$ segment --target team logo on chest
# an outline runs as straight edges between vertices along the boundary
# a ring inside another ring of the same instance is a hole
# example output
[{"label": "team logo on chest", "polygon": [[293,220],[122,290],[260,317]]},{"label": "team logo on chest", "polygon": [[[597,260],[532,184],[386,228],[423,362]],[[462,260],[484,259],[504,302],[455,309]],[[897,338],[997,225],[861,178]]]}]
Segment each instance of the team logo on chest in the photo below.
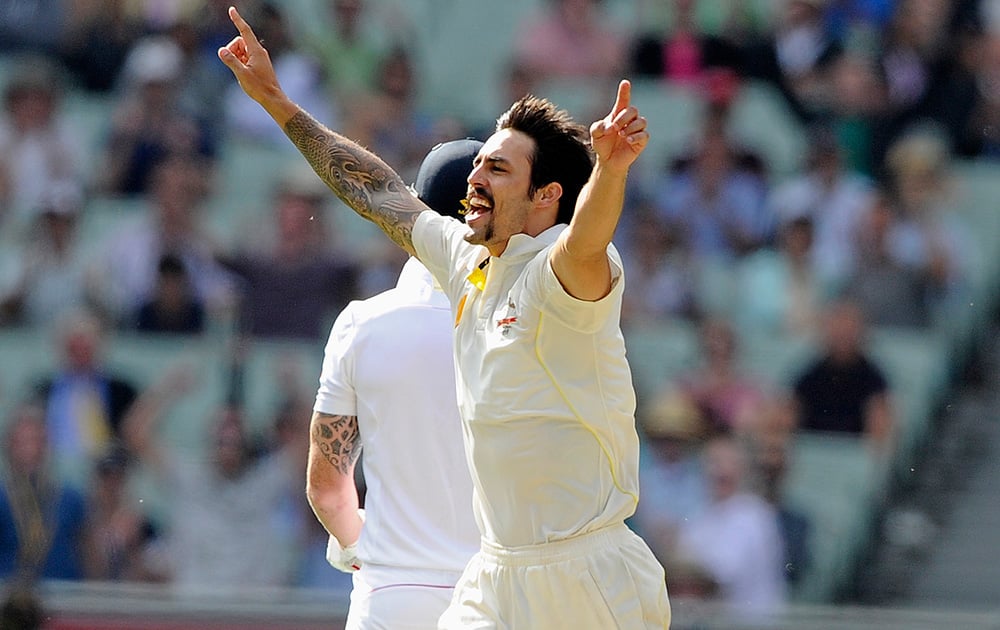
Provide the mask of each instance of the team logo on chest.
[{"label": "team logo on chest", "polygon": [[516,311],[516,306],[511,298],[508,295],[508,299],[505,316],[496,320],[496,325],[500,330],[502,336],[507,337],[509,336],[512,325],[517,322]]}]

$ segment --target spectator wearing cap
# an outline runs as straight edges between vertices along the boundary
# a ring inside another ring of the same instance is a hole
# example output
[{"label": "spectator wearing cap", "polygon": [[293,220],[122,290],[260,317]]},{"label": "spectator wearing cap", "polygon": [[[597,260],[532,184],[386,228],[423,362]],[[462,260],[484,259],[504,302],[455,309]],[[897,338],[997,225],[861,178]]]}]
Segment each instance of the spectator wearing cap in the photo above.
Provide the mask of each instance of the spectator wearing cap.
[{"label": "spectator wearing cap", "polygon": [[82,182],[85,178],[85,161],[80,131],[71,125],[62,110],[62,76],[58,66],[48,58],[29,57],[14,66],[12,74],[3,91],[3,110],[0,116],[0,225],[21,234],[30,229],[46,190],[55,183],[68,180]]},{"label": "spectator wearing cap", "polygon": [[218,261],[237,276],[239,285],[239,325],[241,332],[252,337],[309,340],[318,341],[335,314],[357,297],[359,269],[354,262],[334,248],[326,221],[327,203],[332,196],[326,187],[307,166],[298,164],[284,173],[275,185],[268,233],[260,244],[217,255]]},{"label": "spectator wearing cap", "polygon": [[40,199],[32,231],[16,250],[11,267],[9,283],[0,286],[0,323],[47,326],[52,324],[68,311],[86,306],[91,298],[85,271],[85,256],[78,234],[79,217],[85,203],[83,191],[75,181],[61,180],[51,184]]}]

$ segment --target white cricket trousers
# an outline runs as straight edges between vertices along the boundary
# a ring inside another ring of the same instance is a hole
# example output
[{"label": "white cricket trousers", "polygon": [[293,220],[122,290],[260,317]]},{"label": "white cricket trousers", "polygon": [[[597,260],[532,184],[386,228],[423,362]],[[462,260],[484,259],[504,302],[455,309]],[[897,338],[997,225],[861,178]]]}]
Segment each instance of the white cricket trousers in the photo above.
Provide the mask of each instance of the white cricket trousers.
[{"label": "white cricket trousers", "polygon": [[394,567],[366,565],[353,575],[353,585],[345,630],[435,630],[440,616],[447,607],[453,595],[454,585],[460,576],[461,572],[405,569]]},{"label": "white cricket trousers", "polygon": [[440,630],[549,630],[565,628],[575,630],[640,630],[669,628],[671,614],[666,587],[664,570],[644,541],[621,522],[600,530],[557,542],[514,548],[505,548],[483,541],[481,550],[471,560],[456,587],[452,601],[439,622]]}]

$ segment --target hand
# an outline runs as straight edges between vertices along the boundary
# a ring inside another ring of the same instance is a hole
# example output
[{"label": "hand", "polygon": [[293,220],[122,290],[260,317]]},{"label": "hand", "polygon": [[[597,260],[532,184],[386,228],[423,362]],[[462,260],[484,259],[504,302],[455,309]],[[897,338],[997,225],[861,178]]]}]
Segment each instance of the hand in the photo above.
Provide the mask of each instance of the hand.
[{"label": "hand", "polygon": [[361,562],[357,556],[357,542],[346,547],[342,547],[336,537],[330,535],[327,546],[326,557],[328,563],[333,567],[345,573],[352,573],[361,569]]},{"label": "hand", "polygon": [[218,57],[232,71],[243,90],[254,100],[263,105],[268,98],[281,93],[276,74],[266,49],[262,46],[251,28],[234,7],[230,7],[228,11],[231,20],[240,33],[224,47],[218,49]]},{"label": "hand", "polygon": [[[326,556],[327,562],[333,567],[343,572],[352,573],[361,569],[361,562],[357,555],[357,541],[350,545],[344,547],[335,536],[330,535],[328,541]],[[363,526],[365,519],[365,510],[360,507],[357,512]]]},{"label": "hand", "polygon": [[606,166],[624,170],[628,169],[648,144],[649,138],[646,119],[639,115],[638,109],[630,105],[631,85],[629,81],[623,79],[619,85],[615,103],[610,113],[603,119],[593,123],[590,128],[592,146],[597,156],[598,162]]}]

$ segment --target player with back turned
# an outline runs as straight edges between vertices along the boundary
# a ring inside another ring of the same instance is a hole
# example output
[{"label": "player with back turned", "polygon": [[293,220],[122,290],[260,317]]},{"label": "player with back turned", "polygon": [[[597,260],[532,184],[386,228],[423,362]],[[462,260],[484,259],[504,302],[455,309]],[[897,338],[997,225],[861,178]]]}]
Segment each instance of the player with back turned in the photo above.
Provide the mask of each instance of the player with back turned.
[{"label": "player with back turned", "polygon": [[[480,536],[472,512],[472,485],[465,457],[456,399],[452,341],[453,320],[448,300],[425,267],[411,257],[404,266],[396,287],[366,300],[351,302],[338,317],[330,333],[311,424],[307,495],[315,513],[330,534],[327,558],[337,569],[354,573],[347,628],[353,630],[388,628],[399,630],[434,629],[467,562],[479,547]],[[465,177],[482,142],[459,140],[438,145],[424,158],[413,189],[419,199],[446,216],[458,217],[466,191]],[[367,491],[364,512],[359,512],[354,469],[361,451]]]},{"label": "player with back turned", "polygon": [[649,142],[646,121],[630,103],[630,82],[621,81],[612,111],[587,131],[545,99],[523,97],[498,119],[496,132],[484,143],[469,174],[465,223],[431,212],[381,159],[351,140],[321,125],[282,92],[266,53],[236,9],[229,13],[240,34],[218,52],[246,93],[269,113],[332,191],[360,215],[378,224],[401,248],[415,255],[434,275],[450,299],[455,319],[455,354],[460,412],[473,484],[475,514],[482,536],[481,548],[468,564],[439,628],[668,628],[670,613],[663,569],[644,542],[623,523],[637,507],[639,442],[635,427],[635,397],[619,322],[624,280],[621,258],[611,242],[622,211],[628,171]]}]

